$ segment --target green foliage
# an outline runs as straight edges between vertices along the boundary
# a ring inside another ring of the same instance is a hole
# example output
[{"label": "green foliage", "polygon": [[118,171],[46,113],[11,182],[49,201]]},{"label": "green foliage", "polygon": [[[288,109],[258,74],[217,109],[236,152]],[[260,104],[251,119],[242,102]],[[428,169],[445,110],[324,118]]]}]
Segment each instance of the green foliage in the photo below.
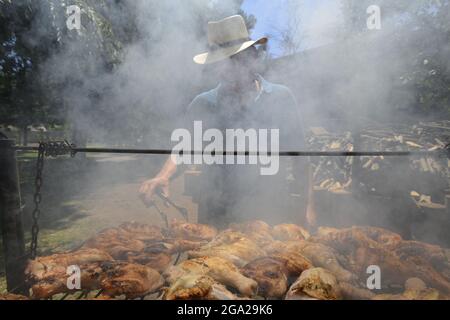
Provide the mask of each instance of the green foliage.
[{"label": "green foliage", "polygon": [[[122,106],[98,105],[103,95],[108,94],[108,82],[98,83],[99,75],[110,74],[112,78],[116,69],[122,62],[127,48],[147,35],[138,30],[138,7],[135,0],[0,0],[0,124],[11,124],[22,127],[34,124],[62,124],[71,119],[68,112],[74,112],[88,116],[102,126],[112,125],[111,119],[104,116],[113,113]],[[255,25],[256,19],[252,16],[248,16],[240,10],[243,0],[233,0],[232,5],[218,2],[216,7],[209,6],[209,0],[192,0],[192,7],[198,6],[198,15],[196,31],[198,38],[206,39],[207,20],[220,19],[227,15],[238,13],[243,14],[250,29]],[[149,10],[149,21],[160,21],[162,26],[160,35],[152,34],[155,45],[159,42],[158,37],[164,37],[164,26],[176,23],[177,16],[170,5],[156,0],[149,0],[144,4],[154,6],[156,10]],[[66,25],[67,14],[66,8],[70,5],[78,5],[81,9],[81,30],[67,30]],[[161,16],[157,8],[164,8],[169,14]],[[54,70],[55,66],[65,66],[65,70]],[[79,97],[84,103],[75,102]]]},{"label": "green foliage", "polygon": [[407,62],[407,70],[399,77],[402,88],[415,92],[416,97],[412,107],[428,114],[436,114],[448,116],[450,111],[450,0],[400,0],[396,1],[382,0],[344,0],[343,5],[343,11],[346,24],[343,37],[363,36],[370,31],[366,28],[366,9],[371,5],[380,5],[383,25],[389,28],[389,34],[384,33],[385,41],[389,41],[397,48],[404,51]]}]

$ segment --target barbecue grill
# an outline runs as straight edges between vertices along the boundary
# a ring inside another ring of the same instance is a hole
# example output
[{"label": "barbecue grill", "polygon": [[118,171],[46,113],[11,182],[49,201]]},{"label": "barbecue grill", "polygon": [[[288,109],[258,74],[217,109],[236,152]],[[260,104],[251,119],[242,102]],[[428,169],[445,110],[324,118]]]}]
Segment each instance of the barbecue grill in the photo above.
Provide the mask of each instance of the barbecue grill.
[{"label": "barbecue grill", "polygon": [[[40,143],[39,147],[17,147],[9,140],[2,140],[2,162],[8,169],[6,179],[2,179],[6,196],[3,200],[3,241],[5,249],[8,290],[12,293],[27,294],[31,286],[33,298],[47,299],[51,298],[68,299],[74,294],[77,298],[104,299],[118,298],[211,299],[261,298],[318,299],[436,298],[445,299],[450,296],[450,251],[436,245],[406,240],[396,233],[381,228],[359,227],[335,229],[322,227],[312,235],[299,225],[290,224],[270,226],[261,221],[230,225],[228,230],[217,230],[211,226],[189,223],[186,209],[160,194],[161,199],[176,209],[187,221],[168,221],[161,209],[155,206],[165,221],[165,228],[131,223],[105,230],[89,239],[81,248],[70,252],[44,257],[36,257],[39,224],[42,178],[41,174],[45,158],[86,153],[172,154],[170,150],[156,150],[101,148],[79,148],[66,141]],[[20,217],[20,193],[18,187],[15,152],[19,150],[38,151],[35,202],[32,233],[31,252],[26,254]],[[278,156],[343,157],[426,157],[449,157],[449,144],[440,149],[415,151],[280,151]],[[386,280],[382,295],[367,289],[366,282],[367,267],[379,264]],[[67,289],[65,268],[73,264],[81,266],[83,283],[90,284],[78,293]],[[260,154],[248,152],[222,152],[222,154],[247,155]],[[194,150],[189,154],[204,154]]]}]

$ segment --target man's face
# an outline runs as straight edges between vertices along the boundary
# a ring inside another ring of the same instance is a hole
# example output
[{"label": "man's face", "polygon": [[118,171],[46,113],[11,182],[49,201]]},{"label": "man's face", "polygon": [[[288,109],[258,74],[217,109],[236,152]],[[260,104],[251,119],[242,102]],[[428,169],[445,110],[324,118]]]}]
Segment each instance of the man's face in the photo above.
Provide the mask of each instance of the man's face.
[{"label": "man's face", "polygon": [[252,47],[219,63],[217,66],[218,70],[217,71],[220,76],[221,82],[224,87],[233,91],[239,91],[248,88],[252,83],[255,77],[257,62],[257,53],[256,48]]}]

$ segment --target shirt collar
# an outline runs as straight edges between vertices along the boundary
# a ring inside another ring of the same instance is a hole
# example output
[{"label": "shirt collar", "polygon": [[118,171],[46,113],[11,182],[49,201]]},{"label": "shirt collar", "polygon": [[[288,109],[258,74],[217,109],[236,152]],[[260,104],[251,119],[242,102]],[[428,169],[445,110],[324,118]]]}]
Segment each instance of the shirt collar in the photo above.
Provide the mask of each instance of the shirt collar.
[{"label": "shirt collar", "polygon": [[[273,89],[273,84],[263,78],[260,74],[256,74],[257,79],[259,82],[261,86],[261,90],[258,94],[255,99],[255,101],[259,100],[263,92],[264,93],[272,93]],[[215,95],[215,97],[214,97],[217,101],[217,94],[221,86],[221,83],[219,83],[219,85],[214,89]]]}]

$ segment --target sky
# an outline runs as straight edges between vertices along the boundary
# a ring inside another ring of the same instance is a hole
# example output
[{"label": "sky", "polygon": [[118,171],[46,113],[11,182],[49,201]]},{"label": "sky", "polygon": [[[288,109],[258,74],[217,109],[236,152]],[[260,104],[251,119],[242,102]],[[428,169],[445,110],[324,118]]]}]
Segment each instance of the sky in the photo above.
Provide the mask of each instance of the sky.
[{"label": "sky", "polygon": [[[303,50],[326,44],[330,39],[323,39],[324,28],[335,22],[339,14],[339,0],[303,0],[300,10],[298,13],[302,22],[302,33],[305,33],[304,43],[302,47]],[[273,1],[261,0],[245,0],[242,7],[246,13],[253,14],[257,19],[257,23],[255,28],[252,33],[253,38],[261,37],[273,33],[274,26],[281,25],[287,20],[288,14],[293,14],[282,4],[287,0],[277,0]],[[275,56],[282,56],[281,50],[273,40],[270,49],[270,53]]]}]

